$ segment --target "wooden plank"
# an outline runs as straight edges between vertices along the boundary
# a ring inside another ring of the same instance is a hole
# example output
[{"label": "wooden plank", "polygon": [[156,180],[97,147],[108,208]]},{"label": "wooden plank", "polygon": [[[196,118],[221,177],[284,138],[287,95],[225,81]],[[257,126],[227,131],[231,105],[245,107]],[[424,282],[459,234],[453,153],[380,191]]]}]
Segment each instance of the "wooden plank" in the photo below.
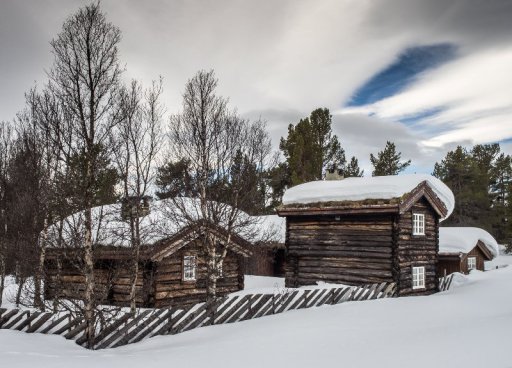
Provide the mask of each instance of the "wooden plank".
[{"label": "wooden plank", "polygon": [[346,287],[348,288],[344,288],[335,298],[333,302],[333,304],[338,304],[342,303],[346,301],[344,298],[346,297],[344,296],[350,295],[352,291],[352,287]]},{"label": "wooden plank", "polygon": [[446,287],[445,290],[449,290],[450,287],[453,279],[453,274],[449,276],[448,282]]},{"label": "wooden plank", "polygon": [[[323,297],[318,301],[317,306],[321,306],[333,300],[335,294],[339,288],[333,288],[329,289],[326,290],[328,290]],[[329,304],[331,304],[330,302]]]},{"label": "wooden plank", "polygon": [[221,309],[217,311],[216,316],[214,320],[214,324],[223,324],[225,320],[229,317],[229,315],[235,312],[237,308],[239,308],[244,302],[244,298],[239,296],[235,296],[235,297],[229,300],[228,303],[224,304]]},{"label": "wooden plank", "polygon": [[378,299],[380,294],[384,289],[387,285],[387,283],[383,283],[385,282],[379,284],[378,283],[373,295],[371,297],[372,300]]},{"label": "wooden plank", "polygon": [[26,332],[28,333],[32,333],[37,332],[38,329],[44,325],[44,323],[45,323],[53,317],[53,314],[51,313],[41,313],[41,318],[34,323],[28,328]]},{"label": "wooden plank", "polygon": [[162,314],[160,309],[159,313],[148,318],[148,319],[143,325],[140,332],[128,342],[131,343],[135,343],[142,340],[143,339],[149,335],[154,336],[153,333],[155,330],[160,324],[161,323],[152,323],[156,320],[164,320],[167,315],[167,311],[166,311]]},{"label": "wooden plank", "polygon": [[167,331],[169,327],[169,324],[172,323],[172,315],[176,309],[171,308],[163,310],[165,311],[163,315],[159,318],[163,321],[167,321],[166,322],[161,324],[160,327],[154,329],[152,332],[150,337],[156,336],[158,335],[162,335],[164,331]]},{"label": "wooden plank", "polygon": [[19,309],[14,309],[6,312],[0,319],[0,328],[8,328],[3,326],[6,324],[7,324],[10,319],[21,311],[17,310]]},{"label": "wooden plank", "polygon": [[[71,319],[70,322],[58,329],[57,331],[53,332],[53,334],[60,335],[68,331],[69,329],[70,331],[72,327],[81,323],[82,323],[82,319],[77,317],[78,318]],[[70,318],[72,317],[70,316],[69,316]]]},{"label": "wooden plank", "polygon": [[[95,336],[93,344],[95,347],[103,340],[109,335],[117,330],[121,325],[127,321],[132,317],[130,313],[125,313],[112,322],[112,323],[107,326],[99,333]],[[83,336],[77,340],[77,344],[81,345],[86,342],[86,338],[87,337]]]},{"label": "wooden plank", "polygon": [[288,309],[286,309],[291,303],[299,292],[298,290],[294,291],[294,292],[287,294],[287,298],[284,300],[280,299],[279,304],[275,311],[275,313],[280,313],[285,311]]},{"label": "wooden plank", "polygon": [[317,303],[321,297],[322,298],[325,295],[329,293],[329,289],[322,289],[318,294],[310,303],[309,307],[314,307],[318,306]]},{"label": "wooden plank", "polygon": [[22,331],[26,326],[30,326],[28,325],[34,320],[38,318],[42,313],[43,312],[28,312],[28,317],[22,322],[15,327],[14,330]]},{"label": "wooden plank", "polygon": [[68,332],[64,335],[64,338],[68,339],[72,339],[78,335],[80,333],[84,331],[87,325],[85,322],[83,322],[77,326],[73,329]]},{"label": "wooden plank", "polygon": [[235,313],[231,313],[229,317],[226,319],[224,323],[232,323],[237,321],[244,312],[248,310],[250,306],[249,303],[251,299],[252,295],[248,295],[244,298],[243,299],[244,303],[242,303],[240,307],[236,310],[235,311],[233,307],[232,311]]},{"label": "wooden plank", "polygon": [[244,316],[244,320],[256,318],[261,317],[261,315],[259,315],[262,311],[266,304],[270,301],[273,296],[272,294],[263,294],[257,303],[253,306],[252,307],[251,313]]},{"label": "wooden plank", "polygon": [[395,295],[396,291],[396,284],[394,283],[390,283],[384,290],[382,294],[381,298],[393,297]]},{"label": "wooden plank", "polygon": [[[146,310],[134,317],[129,313],[125,313],[121,318],[123,321],[119,324],[120,320],[117,320],[113,323],[117,325],[117,326],[114,330],[110,329],[110,331],[94,341],[94,345],[96,349],[102,349],[111,347],[111,345],[126,334],[128,333],[129,329],[133,327],[142,320],[146,316],[152,311],[150,310]],[[128,315],[129,319],[124,319],[125,316]]]},{"label": "wooden plank", "polygon": [[[143,321],[149,314],[153,312],[153,316],[160,314],[156,311],[146,310],[133,318],[114,334],[107,341],[103,342],[105,347],[110,347],[115,348],[115,347],[128,344],[131,338],[135,337],[140,331],[142,329],[148,325],[148,321]],[[130,331],[129,331],[132,327],[136,327]]]},{"label": "wooden plank", "polygon": [[179,309],[177,315],[173,317],[174,311],[171,310],[171,314],[167,314],[169,319],[165,326],[163,326],[160,330],[159,336],[160,335],[166,335],[171,333],[172,326],[182,319],[193,307],[192,305],[191,307],[183,309]]},{"label": "wooden plank", "polygon": [[359,301],[364,300],[364,299],[367,295],[369,290],[368,285],[364,285],[360,287],[357,293],[354,297],[354,301]]},{"label": "wooden plank", "polygon": [[184,328],[191,322],[204,310],[212,304],[212,301],[201,304],[198,308],[193,311],[189,311],[188,315],[180,321],[177,325],[172,327],[170,331],[171,334],[175,334],[181,332],[183,328]]},{"label": "wooden plank", "polygon": [[[197,328],[203,326],[205,321],[209,321],[211,325],[211,320],[215,320],[215,312],[220,305],[224,302],[224,298],[220,298],[212,302],[212,306],[210,307],[205,308],[202,313],[201,313],[187,326],[182,330],[182,332]],[[213,319],[210,313],[213,311]]]},{"label": "wooden plank", "polygon": [[262,299],[263,294],[253,294],[251,298],[250,298],[248,302],[249,306],[249,310],[248,311],[240,320],[242,321],[250,319],[252,319],[255,313],[258,311],[257,306],[260,305],[259,301],[261,297]]},{"label": "wooden plank", "polygon": [[53,321],[47,326],[42,330],[41,329],[40,333],[47,334],[54,328],[64,321],[65,320],[71,316],[69,315],[64,315],[59,318]]},{"label": "wooden plank", "polygon": [[301,309],[306,307],[307,305],[309,300],[308,297],[310,293],[310,290],[305,290],[303,294],[290,308],[290,310],[295,309]]},{"label": "wooden plank", "polygon": [[274,305],[275,301],[275,295],[271,294],[267,294],[265,300],[266,298],[267,302],[263,304],[259,311],[255,313],[254,318],[258,318],[271,314],[273,314],[275,307]]},{"label": "wooden plank", "polygon": [[30,316],[30,312],[26,311],[24,311],[20,313],[13,319],[8,323],[7,323],[2,327],[5,329],[11,329],[25,317],[26,315]]}]

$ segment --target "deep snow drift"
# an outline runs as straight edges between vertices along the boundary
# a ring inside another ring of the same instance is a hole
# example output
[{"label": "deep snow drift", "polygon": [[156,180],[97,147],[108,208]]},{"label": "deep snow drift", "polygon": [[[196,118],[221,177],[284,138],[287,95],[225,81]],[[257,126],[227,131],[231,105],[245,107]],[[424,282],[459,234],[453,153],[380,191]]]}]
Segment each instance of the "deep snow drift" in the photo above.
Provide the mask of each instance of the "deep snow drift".
[{"label": "deep snow drift", "polygon": [[[233,324],[202,328],[177,335],[151,338],[141,343],[104,351],[88,351],[61,337],[0,330],[0,362],[2,367],[111,367],[151,367],[155,366],[184,367],[297,367],[345,366],[350,367],[477,367],[512,367],[512,354],[509,349],[512,324],[512,266],[487,272],[473,272],[467,277],[458,274],[454,287],[450,291],[425,297],[409,297],[350,303],[289,312],[278,315]],[[500,256],[499,263],[512,263],[512,257]],[[265,287],[260,281],[255,280],[254,288]]]}]

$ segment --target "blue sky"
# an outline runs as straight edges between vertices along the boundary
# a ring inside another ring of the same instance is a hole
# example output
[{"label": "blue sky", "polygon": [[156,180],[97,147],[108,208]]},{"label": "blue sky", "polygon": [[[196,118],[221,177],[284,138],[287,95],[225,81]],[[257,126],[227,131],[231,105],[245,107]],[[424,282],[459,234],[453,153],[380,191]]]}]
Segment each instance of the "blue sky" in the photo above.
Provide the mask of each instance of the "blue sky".
[{"label": "blue sky", "polygon": [[401,91],[414,82],[416,77],[422,73],[437,67],[455,58],[457,49],[456,45],[445,43],[447,44],[441,44],[410,47],[401,52],[393,63],[386,67],[381,71],[374,75],[363,85],[354,92],[346,105],[347,107],[356,106],[361,106],[374,103],[384,98],[389,97]]}]

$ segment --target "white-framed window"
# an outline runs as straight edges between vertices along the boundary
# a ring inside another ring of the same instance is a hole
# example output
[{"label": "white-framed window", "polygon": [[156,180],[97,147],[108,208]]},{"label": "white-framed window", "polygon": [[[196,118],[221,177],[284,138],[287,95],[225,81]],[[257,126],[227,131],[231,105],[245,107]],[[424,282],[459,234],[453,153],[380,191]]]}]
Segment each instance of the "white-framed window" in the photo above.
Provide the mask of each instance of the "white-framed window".
[{"label": "white-framed window", "polygon": [[425,268],[426,267],[423,266],[419,267],[412,267],[412,288],[414,289],[418,289],[425,288]]},{"label": "white-framed window", "polygon": [[413,213],[413,230],[412,234],[415,235],[425,235],[425,215],[423,214],[417,213]]},{"label": "white-framed window", "polygon": [[475,269],[476,269],[476,257],[468,257],[467,260],[467,265],[468,271]]},{"label": "white-framed window", "polygon": [[196,256],[192,256],[188,255],[183,257],[183,280],[186,281],[192,281],[196,280]]}]

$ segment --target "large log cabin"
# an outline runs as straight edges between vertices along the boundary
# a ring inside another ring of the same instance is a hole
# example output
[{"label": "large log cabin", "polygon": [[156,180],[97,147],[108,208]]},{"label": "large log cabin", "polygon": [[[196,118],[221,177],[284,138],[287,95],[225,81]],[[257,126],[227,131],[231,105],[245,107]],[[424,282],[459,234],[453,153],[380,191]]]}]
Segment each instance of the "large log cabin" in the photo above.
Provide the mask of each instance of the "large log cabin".
[{"label": "large log cabin", "polygon": [[437,275],[439,222],[450,214],[454,205],[453,193],[441,181],[428,175],[402,175],[382,177],[348,178],[340,180],[310,182],[290,188],[283,197],[283,204],[278,210],[279,216],[286,217],[286,236],[287,264],[285,283],[287,287],[296,287],[323,282],[356,285],[385,282],[396,282],[398,295],[424,295],[437,291],[438,286]]},{"label": "large log cabin", "polygon": [[498,252],[498,245],[495,239],[489,233],[482,229],[473,227],[441,227],[439,238],[439,253],[438,274],[439,278],[455,272],[467,274],[473,269],[485,271],[485,262],[493,259]]},{"label": "large log cabin", "polygon": [[[206,300],[207,276],[207,256],[201,240],[203,233],[194,225],[182,227],[162,216],[161,203],[157,203],[154,209],[144,219],[141,232],[144,240],[140,250],[136,289],[136,305],[142,307],[162,307],[194,304]],[[97,303],[129,307],[134,254],[133,249],[127,246],[126,232],[127,224],[118,215],[123,212],[118,204],[92,209],[95,226],[94,249],[94,271]],[[45,274],[45,298],[51,300],[55,298],[74,299],[82,299],[85,288],[85,277],[83,271],[83,249],[80,245],[82,229],[82,219],[76,214],[68,218],[59,231],[56,226],[50,229],[50,241],[65,243],[60,246],[54,244],[46,249]],[[221,296],[244,288],[244,267],[255,246],[241,236],[232,233],[229,237],[230,245],[222,266],[221,275],[217,285],[217,295]],[[209,234],[213,234],[221,249],[229,236],[221,225],[209,225]],[[103,223],[100,231],[98,223]]]}]

